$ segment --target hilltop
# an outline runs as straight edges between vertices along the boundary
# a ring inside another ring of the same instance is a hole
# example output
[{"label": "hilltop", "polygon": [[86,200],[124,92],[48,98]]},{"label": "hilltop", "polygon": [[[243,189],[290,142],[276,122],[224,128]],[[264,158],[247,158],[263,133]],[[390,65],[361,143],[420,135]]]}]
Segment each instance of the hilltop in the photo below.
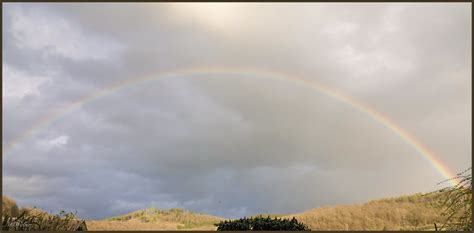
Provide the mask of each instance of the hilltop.
[{"label": "hilltop", "polygon": [[187,210],[174,208],[175,209],[163,210],[152,208],[135,211],[127,214],[98,221],[87,221],[88,230],[215,230],[216,228],[213,224],[225,219],[218,217],[199,213],[195,213]]}]

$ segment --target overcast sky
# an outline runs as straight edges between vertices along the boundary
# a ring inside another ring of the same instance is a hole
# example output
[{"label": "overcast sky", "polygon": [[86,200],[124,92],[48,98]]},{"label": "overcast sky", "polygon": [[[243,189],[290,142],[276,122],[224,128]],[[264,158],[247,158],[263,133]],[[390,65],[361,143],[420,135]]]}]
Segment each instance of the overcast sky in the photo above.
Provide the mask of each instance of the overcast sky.
[{"label": "overcast sky", "polygon": [[4,146],[38,124],[41,120],[77,100],[119,81],[193,67],[240,67],[299,75],[332,88],[385,115],[432,151],[439,160],[453,172],[461,171],[471,165],[471,73],[471,3],[444,4],[305,4],[239,4],[235,3],[213,4],[95,4],[73,4],[3,4],[3,193],[15,199],[20,206],[35,206],[54,212],[61,210],[76,211],[83,218],[102,218],[149,207],[164,208],[181,208],[227,217],[237,217],[259,213],[294,213],[326,205],[366,202],[370,199],[435,190],[445,178],[426,159],[404,140],[355,108],[303,85],[260,75],[185,75],[134,85],[94,100],[70,112],[51,124],[18,141],[9,151]]}]

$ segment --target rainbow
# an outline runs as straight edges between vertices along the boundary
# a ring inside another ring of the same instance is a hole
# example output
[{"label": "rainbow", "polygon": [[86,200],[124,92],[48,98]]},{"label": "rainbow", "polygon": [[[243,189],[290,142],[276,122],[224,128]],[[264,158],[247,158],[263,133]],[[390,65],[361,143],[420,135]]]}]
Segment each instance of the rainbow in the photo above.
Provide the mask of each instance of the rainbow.
[{"label": "rainbow", "polygon": [[198,67],[196,68],[182,69],[144,76],[144,77],[122,80],[111,85],[80,98],[63,108],[53,112],[44,117],[30,128],[6,144],[3,148],[3,154],[7,154],[14,146],[31,136],[36,132],[47,127],[80,107],[97,99],[110,94],[121,90],[127,87],[148,81],[182,76],[215,74],[230,74],[267,77],[271,78],[280,79],[303,85],[342,102],[365,114],[391,131],[412,147],[421,155],[430,162],[433,167],[446,179],[451,179],[450,182],[453,186],[457,184],[458,180],[452,179],[454,175],[431,151],[388,117],[351,97],[345,95],[333,89],[305,78],[299,77],[279,71],[277,72],[265,70],[244,68],[206,67]]}]

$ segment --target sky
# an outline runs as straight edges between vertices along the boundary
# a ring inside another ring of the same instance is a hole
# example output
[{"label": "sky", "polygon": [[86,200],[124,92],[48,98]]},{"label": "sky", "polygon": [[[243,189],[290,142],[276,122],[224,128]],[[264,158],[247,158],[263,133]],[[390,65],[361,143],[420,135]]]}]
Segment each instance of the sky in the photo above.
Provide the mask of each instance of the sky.
[{"label": "sky", "polygon": [[[20,206],[35,206],[54,213],[60,210],[76,211],[81,218],[98,219],[146,208],[177,208],[226,217],[239,217],[260,213],[295,213],[327,205],[359,203],[378,198],[432,191],[442,187],[438,183],[446,179],[434,165],[404,139],[356,107],[292,79],[299,78],[325,86],[385,116],[432,152],[433,156],[453,174],[469,167],[472,162],[472,134],[471,3],[196,3],[63,3],[35,4],[3,3],[2,124],[3,194],[15,199]],[[184,73],[180,71],[206,67],[224,68],[226,73]],[[113,91],[103,92],[118,82],[142,78],[151,77],[148,82],[133,82]],[[173,77],[154,79],[167,72],[178,72]],[[82,102],[95,93],[104,94]],[[265,71],[285,76],[279,78]],[[257,70],[243,73],[242,69]]]}]

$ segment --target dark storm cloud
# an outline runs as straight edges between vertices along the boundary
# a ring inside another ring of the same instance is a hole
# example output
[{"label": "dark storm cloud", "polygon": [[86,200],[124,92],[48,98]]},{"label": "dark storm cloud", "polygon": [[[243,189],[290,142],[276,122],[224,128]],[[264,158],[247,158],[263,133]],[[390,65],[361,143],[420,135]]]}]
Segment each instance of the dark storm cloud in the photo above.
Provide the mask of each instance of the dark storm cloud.
[{"label": "dark storm cloud", "polygon": [[[212,214],[233,217],[265,212],[296,212],[323,205],[359,202],[379,197],[431,190],[443,179],[428,162],[403,140],[355,108],[301,85],[266,77],[235,75],[189,75],[137,84],[90,102],[54,121],[17,145],[4,156],[4,193],[18,200],[20,205],[34,205],[51,211],[76,210],[83,217],[100,218],[148,207],[166,208],[179,207]],[[41,119],[82,97],[122,80],[193,66],[231,66],[284,71],[323,83],[364,102],[388,116],[427,145],[453,170],[462,170],[470,163],[471,75],[471,12],[468,4],[236,4],[231,5],[131,4],[6,4],[4,13],[3,130],[3,146],[36,124]]]}]

